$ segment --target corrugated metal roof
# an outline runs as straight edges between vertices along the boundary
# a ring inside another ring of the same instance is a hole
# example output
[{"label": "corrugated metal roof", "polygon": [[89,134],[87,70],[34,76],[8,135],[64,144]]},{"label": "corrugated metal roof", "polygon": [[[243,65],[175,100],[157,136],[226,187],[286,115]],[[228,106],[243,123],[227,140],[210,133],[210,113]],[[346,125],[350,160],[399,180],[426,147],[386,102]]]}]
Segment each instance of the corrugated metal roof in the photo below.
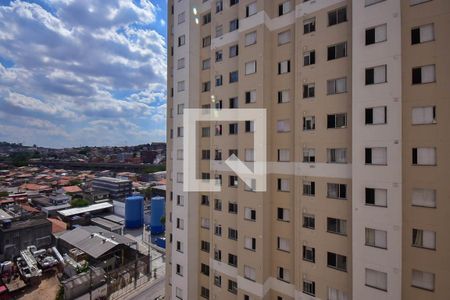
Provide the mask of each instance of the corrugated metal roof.
[{"label": "corrugated metal roof", "polygon": [[66,217],[93,211],[100,210],[108,208],[112,208],[114,206],[111,204],[106,202],[102,202],[102,203],[95,204],[85,207],[67,209],[65,210],[59,211],[60,214]]},{"label": "corrugated metal roof", "polygon": [[120,235],[111,232],[97,226],[83,226],[67,232],[59,236],[60,239],[79,249],[83,251],[89,255],[94,258],[98,258],[106,253],[115,247],[120,244],[127,245],[131,245],[137,243],[130,239]]}]

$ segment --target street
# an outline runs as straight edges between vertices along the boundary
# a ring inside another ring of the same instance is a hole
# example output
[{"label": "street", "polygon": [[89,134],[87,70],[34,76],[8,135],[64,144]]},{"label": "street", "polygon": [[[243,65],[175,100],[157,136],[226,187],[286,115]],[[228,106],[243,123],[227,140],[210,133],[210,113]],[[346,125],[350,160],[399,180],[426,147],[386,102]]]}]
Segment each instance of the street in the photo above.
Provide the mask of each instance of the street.
[{"label": "street", "polygon": [[163,296],[164,294],[164,288],[165,278],[164,277],[160,278],[159,278],[155,281],[151,282],[151,284],[147,285],[147,284],[137,289],[136,291],[137,292],[125,298],[128,300],[154,300],[159,296]]}]

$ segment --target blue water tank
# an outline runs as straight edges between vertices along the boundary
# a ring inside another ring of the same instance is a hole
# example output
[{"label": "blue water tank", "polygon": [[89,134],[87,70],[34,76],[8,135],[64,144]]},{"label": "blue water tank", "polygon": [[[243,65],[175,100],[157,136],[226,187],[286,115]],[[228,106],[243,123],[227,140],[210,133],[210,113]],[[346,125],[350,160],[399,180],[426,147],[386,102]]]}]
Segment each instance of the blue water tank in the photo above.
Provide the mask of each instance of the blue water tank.
[{"label": "blue water tank", "polygon": [[164,226],[161,222],[161,217],[165,215],[165,198],[163,197],[158,196],[156,197],[151,198],[151,208],[150,227],[151,233],[152,235],[159,234],[163,233],[165,230]]},{"label": "blue water tank", "polygon": [[143,226],[144,220],[144,196],[130,196],[125,199],[125,224],[126,228],[139,228]]}]

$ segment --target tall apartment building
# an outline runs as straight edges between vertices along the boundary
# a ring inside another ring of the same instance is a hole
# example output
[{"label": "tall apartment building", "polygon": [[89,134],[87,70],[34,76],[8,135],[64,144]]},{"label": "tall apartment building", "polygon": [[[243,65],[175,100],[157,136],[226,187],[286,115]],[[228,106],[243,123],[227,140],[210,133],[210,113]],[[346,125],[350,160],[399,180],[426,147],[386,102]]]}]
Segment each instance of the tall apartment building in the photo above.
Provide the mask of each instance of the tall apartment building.
[{"label": "tall apartment building", "polygon": [[[166,298],[171,299],[327,299],[331,300],[390,299],[450,299],[450,258],[449,213],[450,137],[450,61],[447,57],[450,44],[450,0],[168,0],[168,129],[167,262]],[[184,108],[203,108],[228,109],[263,108],[267,110],[267,149],[269,163],[266,192],[255,192],[229,170],[210,169],[210,160],[222,161],[234,154],[244,161],[253,161],[253,122],[198,122],[197,178],[221,180],[221,192],[183,192],[183,112]]]}]

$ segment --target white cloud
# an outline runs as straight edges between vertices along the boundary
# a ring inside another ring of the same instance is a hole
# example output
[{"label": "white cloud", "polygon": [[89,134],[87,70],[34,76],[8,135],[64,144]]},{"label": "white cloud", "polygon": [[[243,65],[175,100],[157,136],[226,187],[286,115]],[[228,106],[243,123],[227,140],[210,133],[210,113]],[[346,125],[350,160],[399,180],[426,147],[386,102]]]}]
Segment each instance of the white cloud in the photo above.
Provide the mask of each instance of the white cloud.
[{"label": "white cloud", "polygon": [[[147,136],[145,128],[165,131],[165,112],[166,42],[163,35],[152,29],[152,24],[159,26],[156,12],[160,9],[148,0],[133,1],[129,0],[56,0],[49,3],[53,9],[52,14],[39,5],[16,0],[8,6],[0,6],[0,57],[14,62],[14,67],[7,68],[0,64],[0,110],[7,114],[41,119],[42,123],[32,122],[38,130],[46,122],[60,122],[64,132],[74,131],[73,139],[84,139],[80,131],[90,132],[88,126],[95,126],[117,120],[123,125],[117,128],[127,133],[131,131],[140,132],[140,136]],[[117,91],[132,91],[126,98],[116,98]],[[8,120],[2,119],[0,125],[7,126]],[[137,140],[137,136],[130,134],[130,138]]]}]

